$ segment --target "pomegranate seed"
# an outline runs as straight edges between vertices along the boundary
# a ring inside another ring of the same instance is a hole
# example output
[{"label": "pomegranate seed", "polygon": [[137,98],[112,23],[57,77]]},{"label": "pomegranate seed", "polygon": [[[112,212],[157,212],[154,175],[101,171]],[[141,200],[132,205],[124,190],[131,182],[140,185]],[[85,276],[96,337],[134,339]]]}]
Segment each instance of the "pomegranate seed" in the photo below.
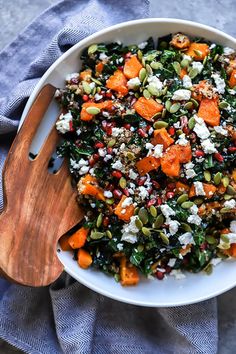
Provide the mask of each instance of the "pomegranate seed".
[{"label": "pomegranate seed", "polygon": [[143,177],[139,178],[137,182],[138,184],[138,186],[143,186],[146,180],[146,177]]},{"label": "pomegranate seed", "polygon": [[92,155],[89,160],[89,164],[92,168],[96,162],[94,158],[93,157]]},{"label": "pomegranate seed", "polygon": [[122,190],[124,191],[122,192],[126,195],[125,196],[129,197],[130,194],[129,193],[128,189],[126,188]]},{"label": "pomegranate seed", "polygon": [[198,157],[202,157],[206,154],[201,150],[196,150],[195,152],[195,156]]},{"label": "pomegranate seed", "polygon": [[146,131],[148,132],[152,127],[149,125],[146,126]]},{"label": "pomegranate seed", "polygon": [[106,131],[107,125],[107,121],[103,120],[101,124],[102,125],[102,129],[105,131]]},{"label": "pomegranate seed", "polygon": [[113,127],[109,126],[106,128],[106,131],[107,135],[110,135],[108,136],[112,135],[112,128]]},{"label": "pomegranate seed", "polygon": [[106,227],[109,225],[109,220],[108,216],[105,216],[103,219],[103,226]]},{"label": "pomegranate seed", "polygon": [[148,191],[149,195],[152,193],[153,189],[151,186],[147,191]]},{"label": "pomegranate seed", "polygon": [[159,280],[163,280],[164,276],[164,272],[158,271],[157,270],[156,275],[157,279]]},{"label": "pomegranate seed", "polygon": [[186,133],[184,134],[189,135],[190,131],[190,129],[189,128],[185,126],[183,129],[183,133]]},{"label": "pomegranate seed", "polygon": [[74,131],[75,130],[73,126],[73,121],[71,121],[73,120],[69,121],[69,127],[70,131]]},{"label": "pomegranate seed", "polygon": [[188,118],[186,116],[182,116],[180,119],[181,125],[182,128],[187,126],[188,122]]},{"label": "pomegranate seed", "polygon": [[107,187],[109,191],[113,191],[115,187],[114,184],[110,183]]},{"label": "pomegranate seed", "polygon": [[215,159],[219,162],[223,162],[224,160],[223,156],[219,153],[215,153],[214,156]]},{"label": "pomegranate seed", "polygon": [[84,102],[88,101],[89,98],[88,95],[83,95],[82,97],[83,101],[86,101]]},{"label": "pomegranate seed", "polygon": [[113,171],[112,174],[113,177],[120,179],[122,177],[122,173],[119,171]]},{"label": "pomegranate seed", "polygon": [[197,137],[195,133],[191,133],[189,136],[192,142],[195,143],[196,141],[196,137]]},{"label": "pomegranate seed", "polygon": [[130,130],[131,126],[131,124],[127,123],[125,125],[124,123],[124,128],[128,130]]},{"label": "pomegranate seed", "polygon": [[118,199],[121,199],[122,195],[122,192],[118,189],[114,189],[113,194],[114,197]]},{"label": "pomegranate seed", "polygon": [[144,138],[145,137],[147,137],[147,135],[145,131],[143,129],[139,128],[137,131],[140,136]]},{"label": "pomegranate seed", "polygon": [[152,179],[152,184],[154,188],[159,189],[160,187],[160,185],[157,181],[153,180]]},{"label": "pomegranate seed", "polygon": [[113,94],[111,93],[113,92],[107,91],[109,92],[105,92],[107,93],[105,94],[107,98],[111,98]]},{"label": "pomegranate seed", "polygon": [[175,133],[175,131],[174,127],[170,127],[168,130],[168,132],[172,137]]},{"label": "pomegranate seed", "polygon": [[121,66],[118,66],[117,69],[123,71],[123,68],[125,67]]},{"label": "pomegranate seed", "polygon": [[133,97],[130,104],[132,105],[130,106],[133,106],[137,100],[135,97]]},{"label": "pomegranate seed", "polygon": [[151,206],[156,204],[156,200],[154,199],[152,199],[148,201],[147,206],[148,208],[151,207]]},{"label": "pomegranate seed", "polygon": [[206,242],[200,245],[200,248],[203,252],[207,247],[207,243]]},{"label": "pomegranate seed", "polygon": [[113,150],[111,147],[108,147],[107,149],[107,153],[110,154],[112,154]]},{"label": "pomegranate seed", "polygon": [[165,269],[166,273],[169,274],[172,270],[172,268],[171,267],[167,265]]},{"label": "pomegranate seed", "polygon": [[236,147],[229,147],[228,150],[231,154],[232,153],[236,152]]},{"label": "pomegranate seed", "polygon": [[69,81],[73,84],[78,84],[79,82],[79,81],[78,77],[75,77],[73,78]]},{"label": "pomegranate seed", "polygon": [[162,205],[162,200],[159,196],[157,199],[157,203],[158,205]]},{"label": "pomegranate seed", "polygon": [[168,185],[167,183],[167,188],[170,190],[174,190],[176,186],[176,184],[174,183],[169,183]]},{"label": "pomegranate seed", "polygon": [[170,199],[174,197],[175,193],[173,192],[167,192],[166,195],[167,199]]},{"label": "pomegranate seed", "polygon": [[101,148],[105,147],[103,146],[105,145],[101,142],[96,142],[98,143],[95,143],[94,147],[98,149]]},{"label": "pomegranate seed", "polygon": [[99,154],[93,154],[92,156],[95,161],[98,161],[100,157]]}]

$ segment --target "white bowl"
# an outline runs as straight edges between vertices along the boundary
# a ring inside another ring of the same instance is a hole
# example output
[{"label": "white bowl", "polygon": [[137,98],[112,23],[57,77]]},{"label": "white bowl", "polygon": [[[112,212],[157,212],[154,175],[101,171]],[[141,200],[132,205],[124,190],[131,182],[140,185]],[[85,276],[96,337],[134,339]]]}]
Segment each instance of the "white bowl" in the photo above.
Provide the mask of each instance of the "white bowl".
[{"label": "white bowl", "polygon": [[[202,273],[198,274],[186,274],[186,279],[178,280],[170,276],[165,281],[142,279],[139,285],[135,287],[123,287],[115,282],[113,278],[93,269],[85,270],[81,269],[73,259],[71,253],[62,251],[57,255],[65,267],[65,271],[81,283],[97,292],[114,299],[128,303],[145,306],[163,307],[170,306],[176,306],[194,303],[211,298],[233,288],[236,284],[235,269],[236,271],[235,263],[231,261],[222,262],[214,268],[214,272],[209,276]],[[41,88],[48,82],[57,87],[63,87],[65,78],[68,73],[77,72],[80,68],[80,54],[83,49],[93,43],[121,41],[126,44],[140,43],[152,36],[155,40],[161,36],[180,31],[189,35],[201,37],[236,49],[236,40],[232,37],[220,31],[210,27],[193,22],[175,19],[143,19],[119,24],[96,33],[83,40],[71,48],[64,54],[48,69],[39,82],[32,93],[28,101],[22,116],[21,121],[22,122]],[[47,134],[57,115],[58,109],[55,102],[52,102],[46,115],[43,123],[32,146],[32,152],[36,152]]]}]

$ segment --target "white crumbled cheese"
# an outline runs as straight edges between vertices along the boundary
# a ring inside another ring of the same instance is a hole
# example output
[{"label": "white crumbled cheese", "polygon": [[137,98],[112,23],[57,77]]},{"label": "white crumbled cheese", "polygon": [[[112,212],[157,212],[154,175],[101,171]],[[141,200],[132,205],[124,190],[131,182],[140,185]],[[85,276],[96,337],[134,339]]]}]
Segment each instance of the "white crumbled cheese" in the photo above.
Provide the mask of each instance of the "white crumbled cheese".
[{"label": "white crumbled cheese", "polygon": [[185,138],[185,134],[184,133],[180,135],[179,135],[178,139],[175,144],[182,145],[180,146],[185,146],[187,145],[189,141]]},{"label": "white crumbled cheese", "polygon": [[198,213],[198,207],[194,204],[191,208],[190,206],[190,210],[193,215],[197,215]]},{"label": "white crumbled cheese", "polygon": [[199,74],[200,74],[203,69],[203,64],[200,62],[193,61],[192,64],[192,68],[197,70]]},{"label": "white crumbled cheese", "polygon": [[131,90],[136,88],[140,86],[141,84],[140,79],[137,77],[130,79],[127,83],[129,89],[131,89]]},{"label": "white crumbled cheese", "polygon": [[180,122],[179,121],[173,124],[173,125],[175,129],[179,129],[180,127]]},{"label": "white crumbled cheese", "polygon": [[150,76],[147,81],[148,81],[150,87],[151,86],[153,89],[158,90],[162,90],[163,86],[162,82],[160,80],[157,76]]},{"label": "white crumbled cheese", "polygon": [[214,130],[219,134],[226,136],[228,135],[228,131],[221,126],[214,126]]},{"label": "white crumbled cheese", "polygon": [[153,152],[153,154],[152,154],[154,157],[159,158],[163,156],[163,146],[162,144],[159,144],[155,145]]},{"label": "white crumbled cheese", "polygon": [[205,192],[204,190],[203,183],[198,181],[196,182],[194,182],[194,184],[196,196],[205,196]]},{"label": "white crumbled cheese", "polygon": [[106,198],[112,198],[113,196],[112,192],[110,191],[104,191],[104,193],[103,193]]},{"label": "white crumbled cheese", "polygon": [[103,95],[99,95],[97,92],[94,96],[95,101],[98,101],[102,99],[103,97]]},{"label": "white crumbled cheese", "polygon": [[169,267],[174,267],[175,263],[176,263],[176,259],[174,258],[170,258],[167,264]]},{"label": "white crumbled cheese", "polygon": [[228,233],[227,236],[228,239],[230,244],[235,243],[236,243],[236,233]]},{"label": "white crumbled cheese", "polygon": [[77,73],[72,73],[67,75],[66,77],[66,81],[70,81],[71,79],[78,78],[80,74],[76,72]]},{"label": "white crumbled cheese", "polygon": [[225,81],[223,78],[222,79],[218,73],[215,73],[210,76],[214,79],[214,80],[216,87],[216,91],[220,94],[224,94],[226,85],[225,82]]},{"label": "white crumbled cheese", "polygon": [[102,114],[105,118],[109,118],[110,116],[109,112],[103,111],[102,110]]},{"label": "white crumbled cheese", "polygon": [[170,216],[174,216],[176,214],[174,210],[166,204],[160,206],[162,214],[168,219]]},{"label": "white crumbled cheese", "polygon": [[226,55],[230,55],[236,52],[235,51],[235,50],[229,47],[224,47],[223,54]]},{"label": "white crumbled cheese", "polygon": [[214,43],[212,43],[209,48],[210,50],[216,47],[216,44]]},{"label": "white crumbled cheese", "polygon": [[121,211],[121,214],[125,214],[126,212],[125,208],[124,210],[123,208]]},{"label": "white crumbled cheese", "polygon": [[168,224],[169,226],[169,231],[171,235],[175,235],[177,233],[180,223],[178,221],[174,220],[170,220]]},{"label": "white crumbled cheese", "polygon": [[129,197],[125,198],[126,199],[122,202],[121,207],[123,208],[127,208],[125,207],[129,206],[133,204],[133,199],[130,197]]},{"label": "white crumbled cheese", "polygon": [[178,101],[185,100],[189,100],[191,97],[191,91],[189,90],[184,89],[180,89],[175,91],[172,97],[172,99]]},{"label": "white crumbled cheese", "polygon": [[90,168],[89,166],[85,166],[81,167],[79,171],[79,175],[83,175],[87,173],[88,173],[88,172]]},{"label": "white crumbled cheese", "polygon": [[81,134],[82,130],[79,128],[76,130],[76,134],[79,136]]},{"label": "white crumbled cheese", "polygon": [[152,134],[154,130],[152,126],[148,131],[148,134],[151,135],[152,135]]},{"label": "white crumbled cheese", "polygon": [[154,145],[150,143],[146,143],[145,147],[146,147],[147,150],[152,150],[154,147]]},{"label": "white crumbled cheese", "polygon": [[190,215],[187,220],[188,222],[196,225],[200,225],[202,220],[198,215]]},{"label": "white crumbled cheese", "polygon": [[228,92],[232,95],[236,95],[236,91],[233,89],[228,89]]},{"label": "white crumbled cheese", "polygon": [[136,180],[137,179],[139,175],[132,169],[130,169],[129,172],[129,178],[133,180]]},{"label": "white crumbled cheese", "polygon": [[192,169],[187,169],[186,172],[186,177],[187,179],[195,177],[197,175],[195,171]]},{"label": "white crumbled cheese", "polygon": [[192,87],[192,83],[191,79],[188,75],[184,75],[182,82],[183,80],[183,87],[187,88],[191,88]]},{"label": "white crumbled cheese", "polygon": [[147,190],[144,186],[139,186],[141,187],[138,187],[139,193],[139,195],[143,201],[145,199],[149,196],[149,194]]},{"label": "white crumbled cheese", "polygon": [[83,159],[82,157],[78,162],[77,162],[71,158],[70,161],[71,167],[75,170],[79,170],[81,167],[86,166],[88,165],[88,161]]},{"label": "white crumbled cheese", "polygon": [[124,151],[126,146],[125,147],[125,143],[123,143],[120,145],[120,149],[118,150],[123,151]]},{"label": "white crumbled cheese", "polygon": [[210,263],[211,264],[214,266],[218,265],[222,260],[221,258],[213,258]]},{"label": "white crumbled cheese", "polygon": [[233,199],[225,201],[224,206],[225,207],[229,209],[234,209],[236,206],[236,201]]},{"label": "white crumbled cheese", "polygon": [[230,230],[232,233],[236,233],[236,220],[232,220],[234,221],[231,221],[230,226]]},{"label": "white crumbled cheese", "polygon": [[99,156],[104,157],[106,154],[107,153],[106,148],[99,148],[98,151]]},{"label": "white crumbled cheese", "polygon": [[101,60],[105,60],[109,57],[103,52],[101,54],[100,52],[99,59]]},{"label": "white crumbled cheese", "polygon": [[69,131],[70,131],[70,122],[72,121],[72,117],[71,112],[69,112],[63,115],[62,113],[59,117],[58,121],[56,123],[56,129],[62,133],[63,134],[64,134]]},{"label": "white crumbled cheese", "polygon": [[138,48],[141,49],[143,49],[147,46],[148,42],[146,41],[144,42],[140,42],[142,43],[138,44]]},{"label": "white crumbled cheese", "polygon": [[217,152],[217,149],[215,148],[215,144],[210,141],[210,139],[206,139],[202,141],[201,144],[202,147],[204,152],[207,154],[211,154]]},{"label": "white crumbled cheese", "polygon": [[183,59],[190,61],[192,61],[192,57],[187,55],[183,53]]},{"label": "white crumbled cheese", "polygon": [[138,217],[137,215],[130,217],[130,222],[127,224],[123,225],[122,230],[121,229],[122,234],[121,241],[125,241],[129,243],[134,244],[136,241],[137,243],[137,234],[139,231],[139,230],[136,225],[135,222]]},{"label": "white crumbled cheese", "polygon": [[210,136],[210,132],[207,127],[203,119],[199,117],[196,115],[194,115],[194,120],[195,118],[196,123],[193,130],[195,130],[194,131],[200,139],[206,139]]},{"label": "white crumbled cheese", "polygon": [[124,167],[120,160],[117,160],[116,162],[111,165],[113,169],[115,169],[121,171],[121,172],[124,171]]},{"label": "white crumbled cheese", "polygon": [[122,251],[124,246],[123,245],[122,243],[118,243],[117,246],[118,251]]},{"label": "white crumbled cheese", "polygon": [[113,127],[112,130],[112,134],[110,134],[114,137],[117,137],[124,132],[124,128],[119,128]]},{"label": "white crumbled cheese", "polygon": [[195,244],[195,241],[194,240],[191,232],[187,232],[178,237],[178,239],[181,245],[186,246],[190,244]]},{"label": "white crumbled cheese", "polygon": [[107,154],[104,158],[105,163],[106,162],[110,160],[110,158],[111,160],[113,156],[109,154]]},{"label": "white crumbled cheese", "polygon": [[170,275],[174,276],[177,280],[181,280],[187,277],[181,272],[183,271],[175,269],[171,271],[170,274]]},{"label": "white crumbled cheese", "polygon": [[92,81],[89,85],[92,91],[95,87],[95,83],[93,82]]}]

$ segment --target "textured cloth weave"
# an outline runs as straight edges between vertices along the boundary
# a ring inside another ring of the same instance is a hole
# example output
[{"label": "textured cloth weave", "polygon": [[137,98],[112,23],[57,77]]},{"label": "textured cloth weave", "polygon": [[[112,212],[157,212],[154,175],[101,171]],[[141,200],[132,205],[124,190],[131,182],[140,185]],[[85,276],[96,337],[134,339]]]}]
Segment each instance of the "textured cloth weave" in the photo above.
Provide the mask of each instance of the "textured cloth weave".
[{"label": "textured cloth weave", "polygon": [[[168,309],[144,308],[120,303],[99,295],[76,282],[65,273],[51,287],[32,288],[10,284],[0,279],[0,337],[27,353],[34,354],[38,353],[45,354],[61,353],[80,354],[134,354],[163,354],[179,353],[184,354],[196,353],[215,354],[217,350],[217,312],[215,299],[200,304]],[[149,5],[147,1],[137,0],[120,1],[92,0],[66,0],[51,8],[38,18],[8,47],[0,55],[0,174],[11,141],[16,131],[23,108],[36,83],[46,70],[60,55],[77,42],[96,31],[113,24],[129,20],[148,16]],[[0,188],[0,209],[3,204],[1,186]]]}]

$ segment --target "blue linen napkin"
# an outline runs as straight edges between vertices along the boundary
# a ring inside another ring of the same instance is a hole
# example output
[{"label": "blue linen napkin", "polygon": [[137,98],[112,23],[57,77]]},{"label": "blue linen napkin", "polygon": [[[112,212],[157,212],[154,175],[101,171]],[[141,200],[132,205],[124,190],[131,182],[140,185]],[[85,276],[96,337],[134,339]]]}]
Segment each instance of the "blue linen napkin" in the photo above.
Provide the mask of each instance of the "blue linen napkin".
[{"label": "blue linen napkin", "polygon": [[[64,273],[55,283],[48,287],[33,288],[10,284],[4,280],[0,280],[0,337],[25,352],[32,354],[40,353],[101,354],[141,353],[150,354],[156,353],[165,354],[179,353],[183,354],[196,353],[213,354],[217,353],[217,311],[215,299],[194,305],[175,308],[144,308],[117,302],[99,295],[80,284]],[[113,24],[133,19],[147,17],[149,13],[149,2],[140,0],[119,1],[93,0],[66,0],[52,7],[38,18],[9,46],[0,53],[0,174],[11,141],[16,131],[23,108],[36,83],[46,70],[60,55],[77,42],[96,31]],[[2,190],[0,185],[0,210],[3,204]]]}]

